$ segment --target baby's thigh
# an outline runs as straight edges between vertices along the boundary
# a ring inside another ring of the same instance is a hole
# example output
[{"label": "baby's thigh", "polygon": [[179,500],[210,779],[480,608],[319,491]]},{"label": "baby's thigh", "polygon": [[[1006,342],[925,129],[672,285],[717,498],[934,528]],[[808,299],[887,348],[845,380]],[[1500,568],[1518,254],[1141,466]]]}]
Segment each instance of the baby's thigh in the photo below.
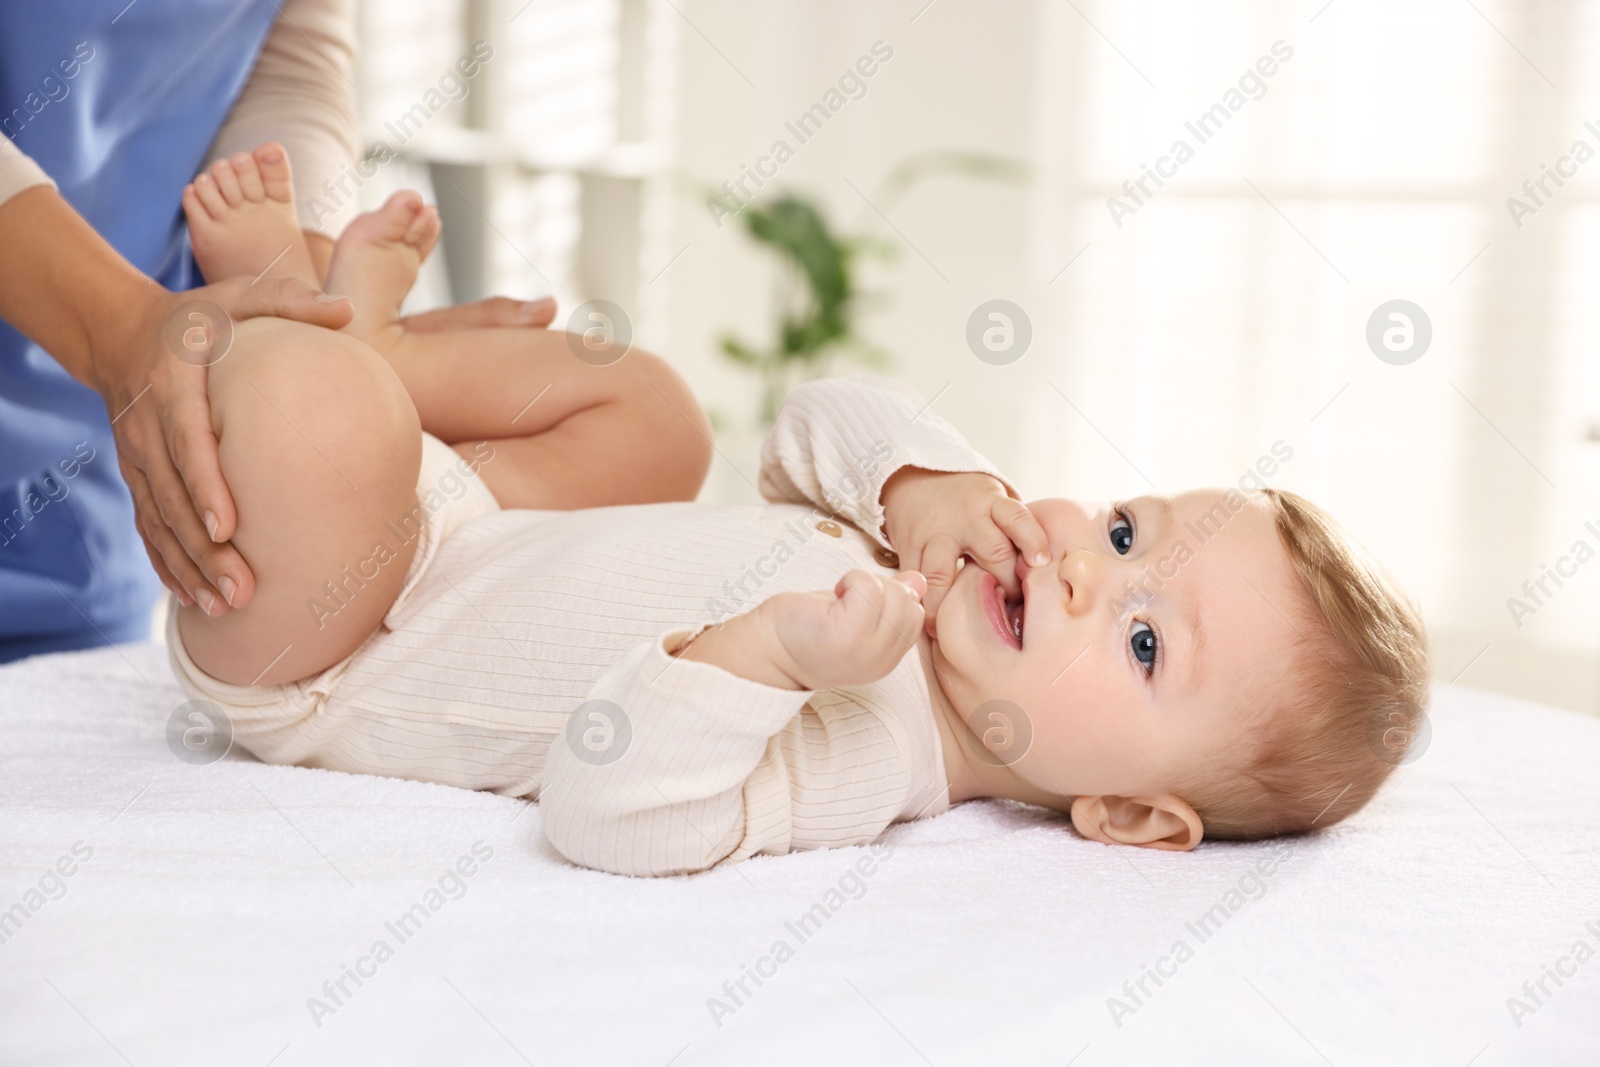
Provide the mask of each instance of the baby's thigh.
[{"label": "baby's thigh", "polygon": [[416,516],[416,485],[421,457],[421,431],[416,412],[394,372],[375,351],[347,336],[290,323],[257,328],[254,321],[240,324],[232,352],[210,369],[209,390],[224,475],[238,509],[238,527],[233,542],[254,572],[256,588],[250,604],[213,619],[196,608],[179,608],[178,629],[188,653],[206,674],[233,684],[275,685],[317,673],[353,652],[377,627],[402,587],[417,541],[392,531]]}]

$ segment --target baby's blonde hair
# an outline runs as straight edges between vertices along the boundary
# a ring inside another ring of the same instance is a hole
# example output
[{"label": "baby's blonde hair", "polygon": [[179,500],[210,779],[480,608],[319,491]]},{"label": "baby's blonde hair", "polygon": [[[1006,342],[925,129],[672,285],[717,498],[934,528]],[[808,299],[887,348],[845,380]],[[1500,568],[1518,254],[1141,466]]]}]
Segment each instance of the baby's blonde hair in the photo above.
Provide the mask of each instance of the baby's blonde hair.
[{"label": "baby's blonde hair", "polygon": [[1330,826],[1360,809],[1401,761],[1424,723],[1430,675],[1426,636],[1420,617],[1384,572],[1350,540],[1324,510],[1290,491],[1263,490],[1273,508],[1277,532],[1303,588],[1294,624],[1302,639],[1291,654],[1290,676],[1268,694],[1269,711],[1246,766],[1223,782],[1199,785],[1183,794],[1201,817],[1206,837],[1251,839]]}]

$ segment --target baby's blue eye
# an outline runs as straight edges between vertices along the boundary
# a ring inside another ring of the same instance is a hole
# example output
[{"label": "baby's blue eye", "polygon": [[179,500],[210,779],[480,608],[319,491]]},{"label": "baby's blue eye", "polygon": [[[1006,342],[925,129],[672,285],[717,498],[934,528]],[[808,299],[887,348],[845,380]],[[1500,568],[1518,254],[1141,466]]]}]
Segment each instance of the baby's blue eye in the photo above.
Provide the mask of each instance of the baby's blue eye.
[{"label": "baby's blue eye", "polygon": [[1120,510],[1113,511],[1113,520],[1109,528],[1109,534],[1112,545],[1119,555],[1126,555],[1131,549],[1134,538],[1134,533],[1132,525]]},{"label": "baby's blue eye", "polygon": [[1130,646],[1137,661],[1144,667],[1147,674],[1152,673],[1157,658],[1158,640],[1154,631],[1146,623],[1134,622],[1131,632]]}]

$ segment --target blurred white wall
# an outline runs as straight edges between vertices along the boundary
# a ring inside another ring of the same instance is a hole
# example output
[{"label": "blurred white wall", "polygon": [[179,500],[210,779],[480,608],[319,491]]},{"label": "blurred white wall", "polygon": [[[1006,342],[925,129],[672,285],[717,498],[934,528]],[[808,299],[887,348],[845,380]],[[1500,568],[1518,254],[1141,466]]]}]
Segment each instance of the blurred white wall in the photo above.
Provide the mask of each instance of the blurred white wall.
[{"label": "blurred white wall", "polygon": [[[502,130],[532,155],[569,151],[567,179],[534,158],[483,191],[482,214],[502,221],[531,188],[559,186],[545,213],[549,242],[508,222],[485,288],[554,289],[568,302],[605,295],[637,313],[640,341],[676,362],[709,406],[737,418],[755,412],[756,384],[715,351],[725,331],[763,342],[771,333],[774,263],[735,223],[716,226],[703,194],[786,140],[795,153],[767,188],[811,195],[840,227],[898,245],[898,259],[867,266],[867,287],[883,295],[865,328],[915,386],[1033,496],[1106,498],[1232,482],[1281,440],[1294,454],[1271,481],[1322,502],[1397,575],[1429,619],[1439,677],[1600,711],[1600,320],[1600,157],[1577,164],[1575,141],[1600,153],[1600,19],[1575,0],[1387,3],[1369,0],[1183,5],[1098,0],[742,2],[715,0],[535,0],[514,24],[565,25],[577,44],[506,30],[497,68]],[[904,159],[939,148],[1019,158],[1032,167],[1026,186],[939,176],[878,207],[883,179]],[[583,46],[574,76],[616,84],[564,96],[591,117],[596,140],[545,131],[527,94],[548,92],[551,56]],[[1034,333],[1027,353],[1009,366],[981,362],[965,341],[969,315],[996,297],[1021,306]],[[1432,323],[1431,346],[1409,366],[1383,363],[1366,344],[1368,316],[1397,297],[1419,304]],[[876,41],[894,55],[803,145],[784,126],[819,101]],[[756,432],[729,428],[703,500],[753,500]],[[1182,139],[1194,153],[1117,224],[1106,204]],[[1239,105],[1204,143],[1187,127],[1233,90]],[[1531,201],[1520,187],[1558,165],[1572,175]],[[1533,601],[1523,589],[1550,566],[1573,572]],[[471,3],[481,27],[522,7]],[[1515,195],[1538,210],[1513,221],[1506,201]],[[1273,72],[1239,84],[1264,56]],[[1537,610],[1514,620],[1510,597]],[[1577,565],[1579,541],[1598,555]]]}]

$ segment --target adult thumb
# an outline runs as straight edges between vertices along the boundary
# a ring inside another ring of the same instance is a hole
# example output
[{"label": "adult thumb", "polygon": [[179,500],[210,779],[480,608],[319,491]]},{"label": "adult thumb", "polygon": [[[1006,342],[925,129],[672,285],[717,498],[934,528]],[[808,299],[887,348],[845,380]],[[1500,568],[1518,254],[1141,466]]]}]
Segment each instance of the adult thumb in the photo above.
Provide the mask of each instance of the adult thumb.
[{"label": "adult thumb", "polygon": [[299,278],[283,278],[252,284],[249,279],[237,278],[185,294],[186,297],[209,296],[236,320],[265,316],[274,316],[332,329],[341,328],[351,320],[354,310],[353,303],[347,298],[324,293],[314,285]]}]

